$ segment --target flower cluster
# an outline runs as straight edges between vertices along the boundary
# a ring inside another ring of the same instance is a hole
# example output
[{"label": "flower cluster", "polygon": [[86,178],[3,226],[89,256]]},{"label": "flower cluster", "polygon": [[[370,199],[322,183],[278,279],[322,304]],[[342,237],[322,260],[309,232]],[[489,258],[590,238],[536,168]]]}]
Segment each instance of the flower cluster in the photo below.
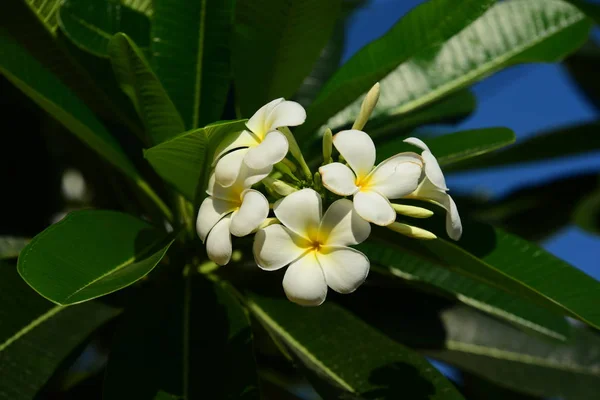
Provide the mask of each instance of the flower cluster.
[{"label": "flower cluster", "polygon": [[[209,259],[220,265],[228,264],[232,254],[232,235],[240,237],[255,233],[253,251],[256,263],[263,270],[272,271],[288,266],[283,281],[284,292],[290,300],[302,305],[319,305],[325,300],[328,287],[339,293],[351,293],[365,281],[371,265],[363,253],[348,246],[359,244],[369,238],[372,223],[418,239],[435,239],[436,235],[423,229],[396,221],[397,214],[419,218],[429,217],[434,213],[424,208],[389,202],[400,199],[418,199],[435,203],[446,209],[446,230],[451,239],[458,240],[462,232],[462,226],[455,203],[449,195],[443,174],[437,161],[426,144],[416,138],[409,138],[404,141],[421,149],[421,154],[410,152],[400,153],[376,165],[376,148],[370,136],[362,130],[377,101],[379,89],[378,83],[366,96],[361,112],[352,129],[339,132],[334,137],[329,129],[323,137],[323,162],[316,174],[312,175],[289,128],[300,125],[306,120],[306,111],[296,102],[277,99],[260,108],[248,121],[244,130],[228,140],[216,151],[214,167],[207,190],[208,197],[202,202],[197,219],[197,233],[206,246]],[[331,158],[333,146],[340,155],[336,163]],[[330,204],[323,213],[323,203]],[[296,162],[287,158],[289,152]],[[274,217],[269,218],[271,209]]]}]

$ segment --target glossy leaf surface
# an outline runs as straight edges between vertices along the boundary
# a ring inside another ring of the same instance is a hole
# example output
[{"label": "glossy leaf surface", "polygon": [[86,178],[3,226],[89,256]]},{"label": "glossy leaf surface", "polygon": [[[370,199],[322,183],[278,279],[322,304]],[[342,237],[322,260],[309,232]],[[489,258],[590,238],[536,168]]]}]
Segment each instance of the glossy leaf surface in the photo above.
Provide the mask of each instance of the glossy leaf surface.
[{"label": "glossy leaf surface", "polygon": [[143,221],[129,215],[117,212],[88,210],[73,212],[35,237],[21,253],[18,264],[18,270],[25,281],[44,297],[60,305],[74,304],[105,295],[130,285],[150,272],[162,258],[173,241],[166,238],[166,234]]},{"label": "glossy leaf surface", "polygon": [[[392,71],[387,71],[385,75],[372,80],[370,84],[381,78],[381,97],[372,117],[403,115],[451,93],[510,65],[528,62],[553,62],[561,59],[581,46],[588,36],[591,23],[577,8],[560,0],[517,0],[505,2],[499,2],[466,28],[439,46],[419,49]],[[359,111],[362,99],[358,99],[353,104],[334,116],[327,124],[333,126],[354,120]],[[333,107],[326,108],[339,92],[327,93],[327,86],[317,102],[322,98],[324,110],[338,111]],[[324,123],[325,115],[323,111],[313,120],[315,125]],[[367,91],[365,86],[359,94],[354,91],[346,98],[354,99]],[[452,1],[451,7],[458,11],[464,8]]]},{"label": "glossy leaf surface", "polygon": [[315,0],[296,1],[292,0],[239,0],[236,5],[235,19],[236,25],[233,46],[233,67],[236,93],[243,117],[249,117],[261,106],[276,98],[292,96],[300,86],[305,77],[309,74],[332,32],[339,14],[341,0],[331,0],[327,1]]},{"label": "glossy leaf surface", "polygon": [[191,2],[184,0],[153,0],[154,14],[152,28],[152,64],[156,73],[176,106],[188,130],[200,127],[220,119],[225,103],[230,83],[230,46],[233,18],[234,1],[230,0],[200,0]]}]

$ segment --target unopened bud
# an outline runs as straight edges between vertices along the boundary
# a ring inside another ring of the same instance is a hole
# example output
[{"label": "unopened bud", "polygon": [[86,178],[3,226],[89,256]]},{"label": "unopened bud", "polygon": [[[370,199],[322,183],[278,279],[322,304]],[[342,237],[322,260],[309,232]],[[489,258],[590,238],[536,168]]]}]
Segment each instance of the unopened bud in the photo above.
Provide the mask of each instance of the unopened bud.
[{"label": "unopened bud", "polygon": [[388,229],[406,236],[418,239],[425,240],[430,240],[435,239],[438,237],[431,232],[421,228],[401,223],[395,222],[387,226]]},{"label": "unopened bud", "polygon": [[286,196],[298,190],[298,189],[280,180],[271,178],[272,177],[267,177],[263,179],[263,183],[276,193],[282,196]]},{"label": "unopened bud", "polygon": [[377,82],[369,91],[366,95],[361,105],[360,113],[357,118],[352,127],[352,129],[362,130],[366,124],[372,113],[378,101],[380,93],[380,84]]},{"label": "unopened bud", "polygon": [[333,135],[331,129],[327,128],[323,136],[322,153],[323,151],[323,164],[327,164],[332,162],[331,156],[332,154],[332,140]]},{"label": "unopened bud", "polygon": [[425,208],[407,205],[396,204],[392,204],[393,209],[399,214],[410,217],[415,218],[428,218],[434,215],[434,212]]},{"label": "unopened bud", "polygon": [[315,172],[313,179],[314,188],[318,193],[322,188],[322,180],[321,175],[319,172]]}]

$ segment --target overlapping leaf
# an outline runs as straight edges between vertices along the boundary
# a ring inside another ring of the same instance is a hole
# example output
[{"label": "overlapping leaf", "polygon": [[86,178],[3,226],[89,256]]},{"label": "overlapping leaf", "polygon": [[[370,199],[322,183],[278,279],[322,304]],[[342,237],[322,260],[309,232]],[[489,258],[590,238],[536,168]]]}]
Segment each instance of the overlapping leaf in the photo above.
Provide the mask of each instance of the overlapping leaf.
[{"label": "overlapping leaf", "polygon": [[230,46],[233,18],[234,1],[230,0],[200,0],[191,2],[184,0],[155,0],[153,4],[154,12],[152,27],[152,64],[158,76],[177,108],[188,130],[200,127],[220,119],[222,114],[230,83]]},{"label": "overlapping leaf", "polygon": [[[299,130],[300,137],[312,135],[328,118],[342,109],[368,90],[373,84],[386,76],[399,65],[409,60],[423,57],[460,31],[480,16],[493,4],[494,0],[432,0],[417,7],[399,21],[384,35],[363,48],[338,70],[336,74],[329,80],[309,109],[307,122]],[[346,125],[347,120],[330,126]]]},{"label": "overlapping leaf", "polygon": [[307,369],[339,389],[341,396],[351,394],[368,398],[395,398],[462,399],[462,397],[450,383],[422,357],[413,351],[393,341],[332,302],[327,302],[317,308],[302,308],[285,299],[250,295],[249,309],[265,326]]},{"label": "overlapping leaf", "polygon": [[0,400],[29,400],[35,397],[36,393],[42,388],[68,355],[74,350],[96,329],[117,315],[118,311],[103,304],[92,302],[71,307],[56,306],[42,298],[24,283],[13,265],[0,264]]},{"label": "overlapping leaf", "polygon": [[141,220],[126,214],[110,211],[88,211],[74,212],[36,236],[20,254],[17,268],[25,281],[44,297],[60,305],[75,304],[111,293],[133,283],[147,274],[160,262],[173,240],[160,231]]},{"label": "overlapping leaf", "polygon": [[315,0],[296,1],[292,0],[241,0],[236,3],[236,26],[233,47],[233,69],[237,98],[243,117],[250,117],[259,107],[276,98],[289,97],[294,94],[304,79],[309,73],[331,34],[339,14],[341,0],[331,0],[327,1]]},{"label": "overlapping leaf", "polygon": [[[190,271],[186,276],[170,276],[168,281],[156,282],[143,291],[132,306],[127,309],[124,320],[117,333],[113,349],[110,356],[104,383],[104,397],[117,400],[134,398],[161,399],[177,398],[190,399],[208,398],[213,399],[258,399],[256,368],[252,351],[252,338],[247,315],[225,284],[210,282]],[[162,396],[153,397],[162,392]]]},{"label": "overlapping leaf", "polygon": [[223,140],[245,129],[245,120],[219,122],[199,129],[193,130],[145,151],[145,157],[160,176],[170,183],[189,200],[198,204],[204,197],[210,171],[216,149]]},{"label": "overlapping leaf", "polygon": [[58,15],[58,21],[61,29],[70,40],[79,47],[91,53],[101,57],[107,57],[108,44],[113,35],[119,32],[124,32],[142,49],[149,50],[150,44],[150,21],[147,16],[121,4],[120,0],[66,0],[60,7]]},{"label": "overlapping leaf", "polygon": [[[371,80],[370,84],[381,78],[381,97],[372,117],[380,118],[408,113],[512,64],[528,62],[552,62],[560,59],[581,46],[588,36],[591,23],[577,8],[561,0],[514,0],[498,3],[473,23],[440,46],[417,49],[396,68]],[[317,100],[315,106],[323,109],[311,122],[307,129],[313,129],[325,122],[326,111],[337,111],[333,104],[345,105],[340,101],[334,103],[338,92],[335,87],[343,85],[332,80]],[[360,109],[360,98],[326,122],[330,126],[342,125],[354,120]],[[368,90],[368,85],[359,92],[343,92],[348,99],[354,99]],[[345,72],[349,78],[360,71],[368,72],[367,68],[356,65],[354,73]],[[463,12],[463,7],[453,2],[449,6]],[[416,36],[411,32],[407,37]],[[343,67],[337,75],[342,75]]]},{"label": "overlapping leaf", "polygon": [[185,129],[183,122],[173,103],[146,61],[143,55],[133,41],[126,34],[117,34],[109,42],[108,51],[115,74],[123,91],[129,96],[142,120],[152,143],[157,144],[183,133]]}]

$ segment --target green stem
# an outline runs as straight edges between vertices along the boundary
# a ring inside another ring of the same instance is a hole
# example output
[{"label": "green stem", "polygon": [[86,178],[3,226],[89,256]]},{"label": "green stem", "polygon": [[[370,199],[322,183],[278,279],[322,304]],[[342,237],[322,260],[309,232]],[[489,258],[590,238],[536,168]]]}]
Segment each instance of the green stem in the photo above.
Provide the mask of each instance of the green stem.
[{"label": "green stem", "polygon": [[154,203],[160,210],[164,216],[170,223],[174,223],[173,214],[170,209],[162,200],[150,186],[144,181],[139,180],[135,182],[141,190],[147,195],[149,199],[153,201]]}]

